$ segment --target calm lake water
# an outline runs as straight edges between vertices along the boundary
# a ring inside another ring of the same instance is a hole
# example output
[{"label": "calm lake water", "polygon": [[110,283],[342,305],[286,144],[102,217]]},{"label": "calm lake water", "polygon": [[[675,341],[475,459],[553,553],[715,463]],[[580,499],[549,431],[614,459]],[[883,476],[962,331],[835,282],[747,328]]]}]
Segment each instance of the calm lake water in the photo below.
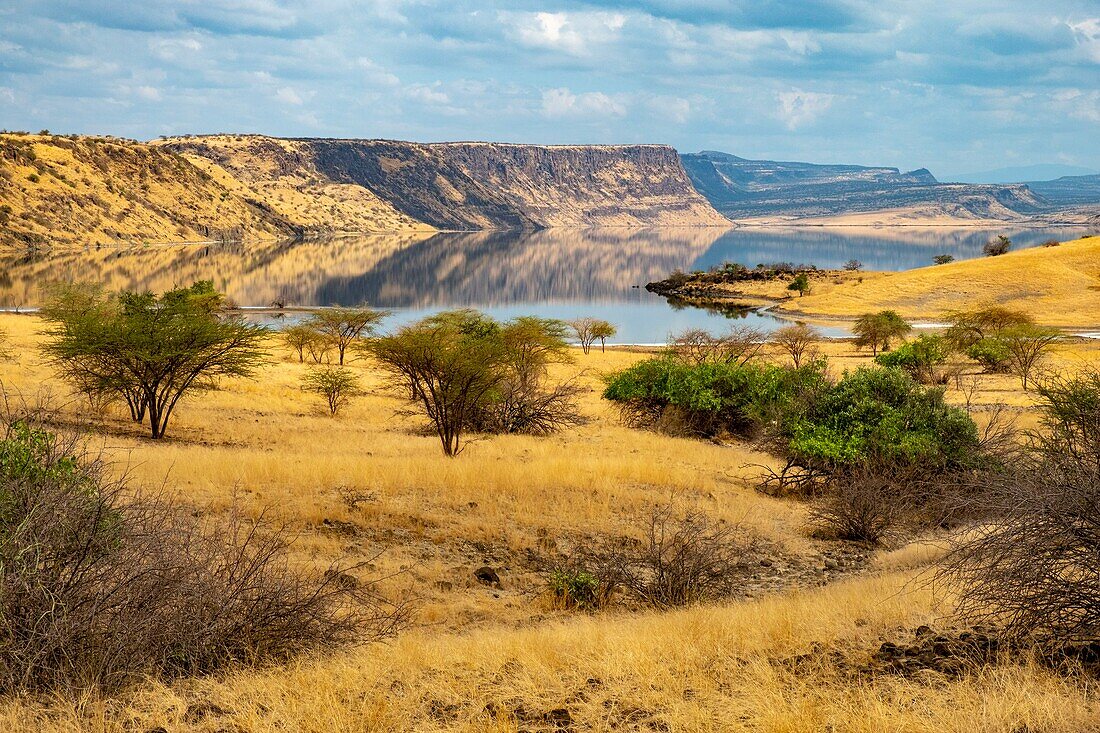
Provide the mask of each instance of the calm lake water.
[{"label": "calm lake water", "polygon": [[[607,319],[619,327],[618,343],[663,343],[669,334],[694,326],[718,332],[737,322],[771,329],[785,322],[761,313],[723,314],[693,308],[677,309],[644,290],[645,283],[661,279],[674,269],[704,269],[724,262],[813,264],[825,268],[839,267],[852,258],[862,261],[865,269],[901,270],[928,265],[938,253],[961,259],[981,256],[981,245],[998,234],[1008,235],[1019,249],[1051,239],[1068,240],[1088,233],[1082,228],[1033,229],[859,228],[768,228],[750,229],[604,229],[515,232],[444,233],[433,235],[368,235],[313,242],[212,245],[160,245],[99,248],[68,248],[30,254],[0,250],[0,308],[28,308],[39,304],[43,285],[56,280],[95,281],[111,288],[163,290],[207,278],[243,306],[267,306],[276,301],[295,306],[368,304],[393,310],[390,326],[442,309],[473,306],[500,318],[531,314],[566,319],[586,315]],[[843,335],[843,329],[824,329],[832,335]]]}]

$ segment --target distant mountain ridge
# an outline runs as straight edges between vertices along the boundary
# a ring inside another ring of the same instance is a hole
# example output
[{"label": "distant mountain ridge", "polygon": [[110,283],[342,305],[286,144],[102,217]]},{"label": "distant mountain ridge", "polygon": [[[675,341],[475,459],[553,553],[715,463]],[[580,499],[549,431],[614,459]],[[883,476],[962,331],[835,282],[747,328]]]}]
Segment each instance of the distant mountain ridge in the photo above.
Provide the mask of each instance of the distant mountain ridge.
[{"label": "distant mountain ridge", "polygon": [[1080,166],[1061,164],[1037,164],[1029,165],[1004,167],[988,170],[965,173],[957,173],[941,176],[940,179],[945,182],[972,183],[1015,183],[1031,181],[1047,181],[1068,176],[1087,176],[1096,174],[1100,171]]},{"label": "distant mountain ridge", "polygon": [[724,215],[733,220],[767,217],[782,217],[792,219],[826,218],[841,215],[895,211],[906,212],[915,220],[929,218],[1020,221],[1056,212],[1060,206],[1100,203],[1100,195],[1094,195],[1088,186],[1075,188],[1072,182],[1061,185],[1037,186],[1026,184],[973,184],[941,183],[925,168],[902,173],[898,168],[755,160],[715,151],[705,151],[694,154],[681,154],[684,167],[696,188]]}]

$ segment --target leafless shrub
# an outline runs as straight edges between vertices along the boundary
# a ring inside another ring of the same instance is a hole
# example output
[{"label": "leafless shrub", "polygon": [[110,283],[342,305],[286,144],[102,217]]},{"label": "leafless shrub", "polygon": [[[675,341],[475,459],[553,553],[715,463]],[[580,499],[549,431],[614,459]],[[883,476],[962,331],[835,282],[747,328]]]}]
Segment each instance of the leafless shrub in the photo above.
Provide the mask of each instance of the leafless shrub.
[{"label": "leafless shrub", "polygon": [[577,398],[584,390],[578,385],[571,382],[545,386],[536,381],[515,379],[505,382],[496,399],[478,404],[469,413],[466,426],[470,431],[497,434],[514,434],[547,435],[571,426],[584,424],[588,420],[578,407]]},{"label": "leafless shrub", "polygon": [[605,606],[619,590],[641,605],[663,608],[716,600],[737,594],[747,576],[760,549],[760,542],[740,525],[714,521],[702,513],[675,514],[670,506],[653,509],[641,528],[641,538],[615,538],[587,544],[576,549],[572,555],[558,559],[548,565],[551,573],[568,573],[567,577],[581,578],[594,584],[594,592]]},{"label": "leafless shrub", "polygon": [[818,344],[823,338],[817,329],[803,323],[798,323],[781,327],[771,334],[771,342],[781,351],[790,356],[794,366],[798,368],[804,361],[809,361],[817,357],[818,351]]},{"label": "leafless shrub", "polygon": [[405,618],[402,607],[385,604],[370,584],[353,579],[360,566],[332,567],[318,578],[299,573],[287,562],[288,535],[264,522],[233,516],[227,523],[200,519],[175,507],[164,496],[135,494],[122,482],[110,479],[101,460],[83,450],[79,439],[58,437],[26,419],[7,420],[0,444],[0,685],[5,692],[67,688],[114,689],[138,677],[206,673],[235,663],[252,664],[392,634]]},{"label": "leafless shrub", "polygon": [[878,545],[902,532],[912,520],[917,501],[913,478],[900,471],[891,471],[868,467],[853,470],[832,479],[832,488],[812,505],[810,510],[811,524],[817,534],[831,538]]},{"label": "leafless shrub", "polygon": [[690,364],[721,363],[740,365],[746,363],[755,357],[767,340],[766,334],[762,330],[745,326],[735,326],[723,335],[716,336],[702,329],[688,329],[669,339],[669,349],[681,360]]},{"label": "leafless shrub", "polygon": [[987,509],[988,520],[975,526],[957,540],[939,575],[959,587],[959,614],[965,618],[998,622],[1009,636],[1022,637],[1041,633],[1056,643],[1100,638],[1100,578],[1097,574],[1097,549],[1100,545],[1100,409],[1100,372],[1090,370],[1073,377],[1050,379],[1038,386],[1043,408],[1042,430],[1031,435],[1029,449],[1009,470],[979,477],[978,486]]}]

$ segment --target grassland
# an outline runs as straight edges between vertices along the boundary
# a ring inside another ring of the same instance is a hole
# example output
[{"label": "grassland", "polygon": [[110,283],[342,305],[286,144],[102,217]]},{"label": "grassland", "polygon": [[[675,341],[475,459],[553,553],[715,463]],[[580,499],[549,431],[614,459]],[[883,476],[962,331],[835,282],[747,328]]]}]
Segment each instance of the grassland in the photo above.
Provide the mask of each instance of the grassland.
[{"label": "grassland", "polygon": [[782,312],[819,316],[849,318],[887,308],[895,309],[905,318],[934,321],[945,311],[970,304],[993,303],[1026,311],[1042,324],[1061,327],[1091,328],[1100,326],[1100,235],[1055,245],[1016,251],[1001,256],[962,261],[895,273],[878,273],[846,279],[838,284],[825,283],[806,297],[784,301]]},{"label": "grassland", "polygon": [[[418,417],[405,415],[369,361],[354,361],[370,392],[335,419],[297,386],[305,367],[273,346],[274,362],[256,382],[227,382],[220,390],[182,404],[170,438],[154,443],[116,413],[92,414],[55,381],[38,356],[40,322],[32,316],[2,315],[0,327],[9,334],[16,356],[0,363],[0,380],[9,394],[50,400],[65,425],[92,428],[95,441],[138,486],[166,486],[195,511],[221,513],[232,505],[254,514],[265,510],[296,533],[293,562],[318,569],[337,558],[373,561],[385,594],[416,598],[415,625],[392,642],[281,666],[173,683],[150,681],[115,699],[23,699],[0,702],[0,731],[257,731],[548,731],[567,709],[573,730],[768,731],[1069,731],[1100,729],[1100,711],[1088,681],[1015,660],[957,679],[853,674],[842,658],[859,670],[882,641],[903,637],[919,624],[945,625],[952,598],[921,580],[935,544],[904,545],[828,571],[822,561],[842,548],[807,535],[805,504],[763,496],[752,488],[759,468],[773,459],[743,444],[707,442],[627,429],[599,395],[602,374],[646,357],[646,351],[617,349],[580,356],[557,375],[575,377],[588,389],[582,405],[591,422],[547,438],[504,436],[477,440],[459,459],[446,459]],[[631,534],[649,507],[667,503],[737,523],[767,540],[773,565],[747,586],[745,599],[665,613],[618,610],[589,616],[555,609],[528,560],[532,554],[604,534]],[[1011,376],[979,376],[969,400],[979,416],[984,405],[1005,401],[1032,421],[1031,399]],[[1067,371],[1100,360],[1100,343],[1078,340],[1059,345],[1050,365]],[[824,346],[836,371],[868,361],[848,344],[838,341]],[[472,572],[485,563],[501,571],[501,589],[478,584]]]}]

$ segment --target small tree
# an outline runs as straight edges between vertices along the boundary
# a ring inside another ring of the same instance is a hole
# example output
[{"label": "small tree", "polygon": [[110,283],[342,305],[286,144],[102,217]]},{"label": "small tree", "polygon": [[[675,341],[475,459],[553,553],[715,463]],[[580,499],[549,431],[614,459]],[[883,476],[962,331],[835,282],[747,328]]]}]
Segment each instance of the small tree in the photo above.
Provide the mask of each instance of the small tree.
[{"label": "small tree", "polygon": [[136,422],[148,416],[152,438],[163,438],[170,418],[180,399],[188,393],[213,387],[218,377],[249,377],[268,359],[263,345],[267,330],[223,311],[223,298],[207,280],[187,288],[165,292],[159,298],[151,293],[122,292],[112,297],[93,287],[67,286],[57,290],[40,312],[50,326],[44,352],[63,377],[88,394],[121,394],[126,400]]},{"label": "small tree", "polygon": [[1060,332],[1054,329],[1031,325],[1022,325],[1003,330],[997,338],[1003,344],[1008,356],[1011,371],[1021,378],[1023,388],[1027,390],[1030,376],[1045,357],[1053,343],[1060,338]]},{"label": "small tree", "polygon": [[808,275],[805,273],[799,273],[786,288],[791,291],[797,291],[801,297],[811,290],[811,286]]},{"label": "small tree", "polygon": [[290,349],[297,354],[300,362],[304,362],[307,349],[319,338],[319,334],[312,328],[304,324],[295,324],[281,331],[281,338],[284,344]]},{"label": "small tree", "polygon": [[385,368],[397,378],[403,391],[422,407],[436,431],[446,456],[457,456],[463,449],[463,435],[467,430],[476,429],[509,432],[545,433],[582,420],[573,403],[574,391],[569,384],[546,390],[541,387],[549,363],[569,359],[564,338],[565,325],[558,321],[533,318],[518,318],[503,324],[473,310],[439,313],[374,341],[368,347]]},{"label": "small tree", "polygon": [[984,245],[982,250],[984,255],[990,257],[1003,255],[1010,251],[1012,244],[1011,240],[1006,236],[998,234],[997,238],[988,242]]},{"label": "small tree", "polygon": [[1001,331],[1012,327],[1030,325],[1034,323],[1031,317],[1024,312],[997,305],[986,305],[975,309],[950,311],[944,314],[943,319],[950,325],[944,334],[956,349],[963,352],[984,339],[994,336]]},{"label": "small tree", "polygon": [[362,308],[331,308],[318,311],[306,321],[306,325],[325,338],[338,352],[339,364],[343,366],[347,349],[365,334],[371,334],[378,323],[389,313],[385,311]]},{"label": "small tree", "polygon": [[941,265],[948,264],[954,262],[955,258],[949,254],[941,254],[934,257],[933,261],[935,265]]},{"label": "small tree", "polygon": [[855,345],[858,350],[870,346],[874,357],[880,350],[885,351],[889,350],[891,341],[903,336],[911,331],[911,326],[896,312],[892,310],[884,310],[877,313],[864,314],[858,318],[853,328],[853,332],[856,336]]},{"label": "small tree", "polygon": [[605,352],[605,342],[607,338],[613,338],[617,333],[617,328],[609,322],[604,320],[597,320],[593,325],[592,330],[592,334],[594,338],[599,340],[601,344],[601,352]]},{"label": "small tree", "polygon": [[773,332],[770,342],[776,346],[791,357],[794,367],[798,368],[807,358],[811,358],[816,352],[816,345],[822,338],[820,332],[803,322],[782,327]]},{"label": "small tree", "polygon": [[595,330],[599,321],[589,317],[582,317],[568,322],[585,355],[589,354],[591,346],[597,337],[595,333]]},{"label": "small tree", "polygon": [[324,398],[330,411],[333,416],[354,397],[362,394],[361,384],[358,377],[345,368],[337,366],[320,366],[312,369],[301,378],[302,390],[308,392],[319,395]]},{"label": "small tree", "polygon": [[863,267],[863,263],[857,259],[853,258],[846,262],[844,266],[845,270],[853,272],[861,270]]}]

